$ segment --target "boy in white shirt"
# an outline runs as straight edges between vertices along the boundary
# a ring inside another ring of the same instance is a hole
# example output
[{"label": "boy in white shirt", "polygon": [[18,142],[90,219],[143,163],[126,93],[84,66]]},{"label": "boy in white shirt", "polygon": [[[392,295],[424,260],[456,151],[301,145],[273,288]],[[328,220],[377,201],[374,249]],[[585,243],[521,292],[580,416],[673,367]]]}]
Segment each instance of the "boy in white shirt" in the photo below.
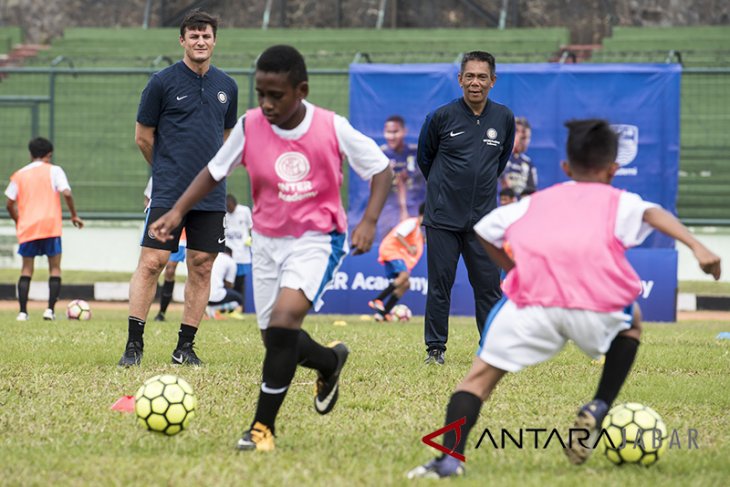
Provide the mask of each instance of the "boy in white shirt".
[{"label": "boy in white shirt", "polygon": [[235,319],[244,319],[243,314],[235,309],[242,306],[244,300],[242,295],[233,288],[236,276],[237,266],[235,261],[232,256],[233,250],[227,245],[225,251],[218,254],[211,269],[210,294],[206,313],[210,318],[219,319],[225,319],[227,316]]}]

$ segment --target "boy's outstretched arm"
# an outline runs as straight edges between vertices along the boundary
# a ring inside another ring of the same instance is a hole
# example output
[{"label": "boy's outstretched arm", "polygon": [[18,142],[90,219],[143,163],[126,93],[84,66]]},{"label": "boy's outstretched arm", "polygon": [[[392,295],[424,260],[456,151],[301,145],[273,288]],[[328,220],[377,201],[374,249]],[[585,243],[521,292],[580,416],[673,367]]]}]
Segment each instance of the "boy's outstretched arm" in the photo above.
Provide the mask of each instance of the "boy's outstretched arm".
[{"label": "boy's outstretched arm", "polygon": [[367,205],[362,218],[353,231],[351,241],[354,256],[368,252],[372,245],[375,234],[375,225],[380,214],[392,185],[393,173],[391,168],[388,166],[384,170],[372,177],[371,181],[370,194]]},{"label": "boy's outstretched arm", "polygon": [[721,259],[706,247],[690,233],[688,229],[675,217],[667,211],[659,207],[655,207],[644,211],[643,220],[654,228],[683,243],[692,250],[701,268],[705,273],[710,274],[717,280],[721,277]]},{"label": "boy's outstretched arm", "polygon": [[73,225],[77,228],[81,229],[84,225],[84,221],[79,217],[76,210],[74,200],[71,192],[68,188],[62,192],[71,216],[71,220]]},{"label": "boy's outstretched arm", "polygon": [[219,182],[213,178],[207,166],[206,165],[199,173],[180,197],[172,208],[149,226],[149,230],[155,238],[161,241],[167,241],[172,238],[171,233],[180,223],[183,217],[191,208],[211,191]]}]

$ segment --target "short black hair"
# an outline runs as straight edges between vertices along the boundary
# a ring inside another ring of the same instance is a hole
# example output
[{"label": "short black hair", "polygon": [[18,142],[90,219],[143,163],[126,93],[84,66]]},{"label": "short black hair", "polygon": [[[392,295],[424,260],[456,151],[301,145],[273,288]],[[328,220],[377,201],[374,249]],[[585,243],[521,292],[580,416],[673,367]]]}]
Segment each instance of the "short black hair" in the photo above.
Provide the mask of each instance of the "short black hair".
[{"label": "short black hair", "polygon": [[526,188],[521,192],[520,197],[525,197],[533,194],[537,191],[535,189],[531,188]]},{"label": "short black hair", "polygon": [[186,30],[205,30],[207,25],[211,25],[213,32],[214,39],[217,35],[218,19],[207,13],[198,9],[194,9],[187,13],[180,26],[180,37],[184,37]]},{"label": "short black hair", "polygon": [[386,119],[386,123],[390,122],[394,122],[399,124],[403,127],[405,127],[405,122],[404,118],[400,115],[391,115]]},{"label": "short black hair", "polygon": [[236,198],[233,194],[229,193],[226,195],[226,199],[228,203],[230,201],[233,205],[238,204],[238,202]]},{"label": "short black hair", "polygon": [[33,159],[39,159],[44,157],[50,153],[54,151],[53,144],[49,140],[41,137],[38,137],[33,139],[29,142],[28,147],[30,154]]},{"label": "short black hair", "polygon": [[500,190],[499,194],[500,198],[502,196],[506,196],[511,198],[515,198],[516,197],[516,193],[515,192],[512,188],[506,187]]},{"label": "short black hair", "polygon": [[493,55],[487,52],[483,51],[472,51],[463,55],[461,62],[460,69],[460,73],[463,73],[467,62],[471,61],[475,61],[486,62],[489,66],[492,77],[496,74],[496,66],[495,59]]},{"label": "short black hair", "polygon": [[256,70],[261,72],[270,73],[286,73],[291,84],[295,87],[301,83],[308,81],[308,74],[304,58],[300,52],[294,47],[287,45],[276,45],[266,49],[259,57],[256,62]]},{"label": "short black hair", "polygon": [[618,150],[618,134],[614,131],[606,120],[600,119],[585,119],[579,120],[568,120],[565,124],[569,131],[566,146],[569,165],[588,170],[600,169],[615,162]]},{"label": "short black hair", "polygon": [[231,247],[227,246],[225,246],[224,252],[229,255],[232,255],[233,253],[233,249]]}]

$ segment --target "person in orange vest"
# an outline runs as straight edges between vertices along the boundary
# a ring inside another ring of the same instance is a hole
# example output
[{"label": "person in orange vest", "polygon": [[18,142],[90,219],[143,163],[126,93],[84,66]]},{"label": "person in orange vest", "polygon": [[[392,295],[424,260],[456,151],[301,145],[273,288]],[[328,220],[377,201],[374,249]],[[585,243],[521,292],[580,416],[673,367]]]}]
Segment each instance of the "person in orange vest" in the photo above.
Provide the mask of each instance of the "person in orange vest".
[{"label": "person in orange vest", "polygon": [[[406,219],[394,227],[383,240],[379,248],[379,262],[384,265],[386,275],[391,282],[374,300],[368,302],[368,306],[376,311],[375,317],[376,321],[391,321],[390,312],[400,299],[410,287],[410,273],[420,259],[423,253],[424,239],[421,228],[424,212],[425,204],[420,204],[419,209],[419,216]],[[384,305],[384,300],[390,297]]]},{"label": "person in orange vest", "polygon": [[16,225],[16,232],[19,244],[18,252],[22,257],[22,268],[17,287],[20,310],[17,321],[25,321],[29,319],[27,305],[30,283],[34,269],[34,257],[46,254],[49,264],[49,292],[48,307],[43,314],[43,320],[55,320],[54,308],[60,292],[61,284],[61,270],[60,266],[62,251],[61,241],[62,227],[62,213],[59,192],[63,195],[70,213],[73,225],[78,228],[83,228],[84,222],[77,214],[67,177],[61,167],[51,164],[53,145],[49,140],[39,137],[30,141],[28,145],[32,162],[12,174],[9,184],[5,192],[7,198],[6,209]]}]

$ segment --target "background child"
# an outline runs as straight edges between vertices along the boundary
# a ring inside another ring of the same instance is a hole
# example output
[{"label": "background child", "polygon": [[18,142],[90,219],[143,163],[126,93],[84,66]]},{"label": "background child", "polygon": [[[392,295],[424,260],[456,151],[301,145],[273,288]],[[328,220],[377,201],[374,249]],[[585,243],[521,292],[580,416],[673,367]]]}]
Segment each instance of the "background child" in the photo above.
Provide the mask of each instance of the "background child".
[{"label": "background child", "polygon": [[[206,308],[206,313],[210,318],[219,319],[231,318],[240,320],[244,320],[243,309],[244,298],[234,287],[237,269],[237,265],[233,257],[233,251],[230,246],[226,246],[225,251],[218,254],[211,270],[210,293],[208,304]],[[240,311],[235,310],[240,307]]]},{"label": "background child", "polygon": [[516,202],[518,199],[514,190],[508,187],[500,189],[499,196],[499,206],[503,206],[512,203]]},{"label": "background child", "polygon": [[[391,283],[376,298],[367,304],[376,311],[375,317],[377,321],[391,321],[390,312],[399,300],[410,287],[410,273],[422,256],[424,240],[421,228],[425,206],[423,202],[419,207],[419,216],[404,220],[389,232],[379,246],[379,262],[385,266],[385,274]],[[384,305],[383,301],[389,296],[391,297]]]},{"label": "background child", "polygon": [[28,146],[31,158],[31,162],[14,173],[5,192],[7,198],[6,209],[15,223],[19,247],[18,252],[22,258],[21,274],[17,286],[20,311],[17,317],[18,321],[28,321],[27,305],[30,283],[34,270],[34,260],[36,256],[44,255],[48,256],[49,274],[49,292],[48,307],[43,314],[43,320],[55,320],[54,308],[61,290],[62,214],[59,193],[63,195],[70,213],[72,224],[78,228],[83,228],[85,222],[77,215],[71,190],[65,173],[61,167],[51,164],[53,145],[49,140],[39,137],[30,141]]},{"label": "background child", "polygon": [[225,231],[226,241],[226,245],[232,249],[232,256],[236,264],[237,269],[233,288],[244,300],[241,304],[242,312],[245,311],[245,285],[246,276],[251,273],[252,264],[251,245],[251,229],[253,225],[251,211],[249,207],[238,203],[234,195],[229,193],[226,197],[226,226]]},{"label": "background child", "polygon": [[[503,288],[505,296],[488,318],[479,351],[466,378],[458,385],[447,406],[446,425],[465,418],[459,442],[453,429],[444,435],[444,447],[462,458],[468,435],[478,418],[481,406],[504,375],[552,358],[570,339],[587,354],[596,358],[605,353],[605,364],[594,399],[579,410],[574,426],[595,433],[624,382],[635,358],[641,333],[640,313],[634,301],[640,292],[639,278],[625,257],[625,249],[640,244],[654,228],[682,242],[692,250],[703,271],[719,279],[721,270],[719,257],[702,245],[672,214],[634,194],[611,187],[610,183],[617,169],[618,136],[605,120],[578,120],[568,122],[567,160],[562,168],[573,181],[553,186],[519,202],[496,209],[478,222],[475,229],[491,258],[508,272]],[[444,455],[410,471],[408,477],[448,477],[462,474],[464,470],[460,460],[450,455]],[[583,463],[593,450],[574,440],[564,449],[572,463]],[[511,250],[511,257],[502,249],[508,242]]]}]

